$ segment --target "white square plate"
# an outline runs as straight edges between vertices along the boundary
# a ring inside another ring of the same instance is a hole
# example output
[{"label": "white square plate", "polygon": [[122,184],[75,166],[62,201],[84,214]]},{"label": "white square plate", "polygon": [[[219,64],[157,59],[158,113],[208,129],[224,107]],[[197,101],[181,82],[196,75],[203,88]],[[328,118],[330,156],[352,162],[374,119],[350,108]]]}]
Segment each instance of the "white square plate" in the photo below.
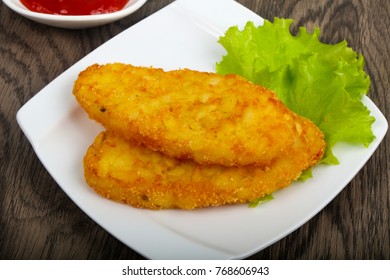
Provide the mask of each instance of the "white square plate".
[{"label": "white square plate", "polygon": [[215,63],[221,59],[225,49],[216,41],[232,25],[244,26],[249,20],[261,25],[263,20],[259,16],[232,0],[178,0],[123,32],[98,48],[70,68],[48,85],[20,109],[17,115],[18,123],[29,140],[37,155],[51,175],[70,198],[90,217],[109,232],[124,243],[144,256],[151,259],[237,259],[244,258],[270,245],[304,224],[330,202],[350,181],[372,155],[387,131],[387,122],[376,106],[365,96],[364,101],[376,120],[372,127],[377,139],[367,148],[358,146],[338,145],[333,149],[341,164],[335,166],[317,166],[313,172],[314,178],[293,185],[274,194],[275,199],[254,209],[244,205],[210,208],[191,211],[177,210],[154,211],[138,209],[102,198],[86,185],[83,175],[82,159],[88,147],[102,127],[90,120],[76,102],[72,94],[73,84],[79,73],[91,64],[98,63],[119,62],[170,69],[187,68],[205,71],[215,71]]}]

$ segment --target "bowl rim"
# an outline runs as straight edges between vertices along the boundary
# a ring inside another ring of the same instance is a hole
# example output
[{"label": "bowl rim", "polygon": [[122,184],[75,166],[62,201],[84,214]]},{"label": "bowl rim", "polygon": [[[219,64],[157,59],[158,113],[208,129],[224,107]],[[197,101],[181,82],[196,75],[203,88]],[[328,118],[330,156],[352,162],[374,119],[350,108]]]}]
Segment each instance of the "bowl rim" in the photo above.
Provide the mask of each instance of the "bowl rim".
[{"label": "bowl rim", "polygon": [[48,14],[36,12],[30,10],[26,7],[18,0],[2,0],[5,5],[16,12],[27,17],[30,17],[53,21],[71,22],[76,21],[80,22],[95,21],[106,19],[118,19],[138,10],[147,0],[129,0],[123,9],[115,12],[102,14],[90,15],[64,15]]}]

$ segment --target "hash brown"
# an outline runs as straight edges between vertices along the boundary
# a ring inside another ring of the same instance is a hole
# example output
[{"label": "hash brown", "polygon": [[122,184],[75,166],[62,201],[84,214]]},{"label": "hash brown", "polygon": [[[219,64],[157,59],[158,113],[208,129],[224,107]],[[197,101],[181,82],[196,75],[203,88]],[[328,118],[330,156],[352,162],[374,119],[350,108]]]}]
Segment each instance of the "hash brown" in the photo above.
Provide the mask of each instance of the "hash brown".
[{"label": "hash brown", "polygon": [[[107,198],[141,208],[156,209],[176,208],[187,209],[249,202],[285,187],[298,178],[302,171],[312,166],[322,157],[323,149],[317,149],[309,148],[307,153],[302,153],[298,158],[293,154],[277,159],[268,167],[262,168],[252,165],[241,167],[227,167],[219,165],[204,165],[198,164],[191,160],[179,160],[134,144],[125,140],[111,131],[104,131],[97,136],[94,142],[88,149],[84,159],[84,172],[87,183],[98,193]],[[302,134],[313,134],[313,127],[306,127]],[[300,144],[296,143],[296,149],[301,149]]]},{"label": "hash brown", "polygon": [[[260,167],[270,166],[276,160],[285,156],[292,151],[296,142],[303,142],[299,131],[311,122],[288,110],[272,91],[248,81],[236,75],[221,75],[185,69],[181,70],[167,71],[157,68],[132,66],[128,64],[115,63],[103,65],[93,65],[81,72],[75,83],[73,92],[77,100],[91,118],[103,124],[107,129],[112,130],[124,138],[152,150],[161,152],[168,156],[180,159],[191,159],[200,164],[217,164],[228,166],[256,165]],[[315,137],[311,138],[308,145],[323,145],[320,130]]]}]

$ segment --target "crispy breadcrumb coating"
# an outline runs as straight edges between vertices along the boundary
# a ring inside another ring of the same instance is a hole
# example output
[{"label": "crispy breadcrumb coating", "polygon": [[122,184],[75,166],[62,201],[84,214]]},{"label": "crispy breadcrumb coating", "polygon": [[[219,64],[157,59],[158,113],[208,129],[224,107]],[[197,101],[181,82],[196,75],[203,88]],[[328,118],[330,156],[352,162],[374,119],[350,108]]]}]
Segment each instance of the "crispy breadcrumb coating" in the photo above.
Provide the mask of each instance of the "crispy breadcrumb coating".
[{"label": "crispy breadcrumb coating", "polygon": [[134,144],[110,131],[101,132],[89,148],[84,158],[84,168],[86,181],[96,192],[107,198],[141,208],[155,209],[174,208],[189,209],[230,204],[246,203],[285,187],[300,176],[301,172],[314,164],[322,157],[324,150],[307,146],[305,137],[319,136],[316,128],[310,125],[302,127],[301,136],[304,140],[294,143],[293,149],[305,151],[298,155],[294,153],[290,153],[273,161],[268,167],[262,168],[252,165],[240,167],[227,167],[219,165],[204,165],[198,164],[191,160],[179,160]]},{"label": "crispy breadcrumb coating", "polygon": [[[248,81],[236,75],[221,76],[217,74],[201,72],[186,69],[165,72],[161,69],[146,67],[138,67],[119,63],[103,65],[93,65],[81,72],[73,87],[75,97],[91,118],[103,124],[107,129],[115,131],[120,136],[137,144],[178,159],[191,159],[200,164],[218,164],[226,166],[234,166],[255,165],[262,168],[270,167],[281,158],[290,157],[291,151],[297,155],[305,151],[306,147],[300,152],[292,148],[298,142],[302,142],[301,131],[310,122],[294,113],[282,104],[272,91]],[[320,146],[324,145],[321,132],[317,131],[315,137],[307,140],[308,145]]]}]

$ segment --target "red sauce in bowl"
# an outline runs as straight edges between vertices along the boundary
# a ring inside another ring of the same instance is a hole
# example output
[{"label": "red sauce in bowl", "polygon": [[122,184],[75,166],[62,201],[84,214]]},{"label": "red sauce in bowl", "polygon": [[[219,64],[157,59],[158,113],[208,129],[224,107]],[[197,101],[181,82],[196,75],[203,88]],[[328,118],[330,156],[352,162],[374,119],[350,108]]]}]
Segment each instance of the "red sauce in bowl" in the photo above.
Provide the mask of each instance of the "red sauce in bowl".
[{"label": "red sauce in bowl", "polygon": [[88,0],[84,1],[76,0],[19,0],[30,10],[36,12],[49,14],[66,15],[92,15],[110,13],[121,10],[127,4],[129,0]]}]

